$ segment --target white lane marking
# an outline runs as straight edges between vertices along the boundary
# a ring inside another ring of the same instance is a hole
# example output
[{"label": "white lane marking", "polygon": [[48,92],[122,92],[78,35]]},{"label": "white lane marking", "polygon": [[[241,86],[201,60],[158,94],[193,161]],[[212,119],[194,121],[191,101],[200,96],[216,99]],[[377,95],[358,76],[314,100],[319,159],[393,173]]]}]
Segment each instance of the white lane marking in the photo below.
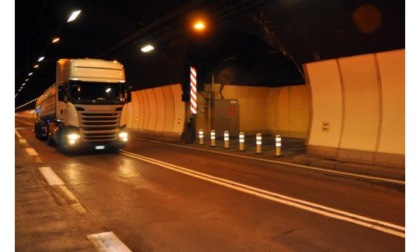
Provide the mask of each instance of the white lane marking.
[{"label": "white lane marking", "polygon": [[64,185],[64,183],[53,170],[49,167],[40,167],[39,169],[42,174],[47,181],[49,185]]},{"label": "white lane marking", "polygon": [[38,153],[34,150],[36,149],[30,148],[25,148],[26,153],[30,155],[31,156],[38,156]]},{"label": "white lane marking", "polygon": [[287,162],[271,160],[241,155],[234,154],[225,152],[217,151],[210,150],[181,145],[161,142],[147,139],[137,138],[141,140],[146,141],[173,146],[207,152],[225,155],[239,158],[243,158],[253,160],[272,163],[285,165],[295,167],[311,170],[334,174],[342,175],[346,176],[366,179],[385,182],[396,184],[405,185],[405,181],[384,178],[380,177],[365,175],[358,174],[354,173],[339,171],[328,169],[324,169],[319,167],[315,167]]},{"label": "white lane marking", "polygon": [[342,220],[362,226],[380,231],[400,237],[405,238],[405,227],[382,221],[344,211],[332,208],[322,205],[275,193],[254,187],[228,180],[206,174],[175,165],[122,150],[121,154],[171,170],[220,185],[239,191],[276,202],[325,216],[336,219]]},{"label": "white lane marking", "polygon": [[90,241],[99,252],[130,252],[132,251],[112,232],[103,232],[105,233],[100,233],[87,235],[88,240]]},{"label": "white lane marking", "polygon": [[39,169],[41,173],[44,177],[49,185],[52,186],[58,186],[58,188],[62,191],[65,196],[65,198],[71,202],[70,205],[78,212],[82,214],[86,213],[86,211],[80,203],[73,193],[71,193],[68,189],[64,184],[64,183],[58,175],[49,167],[39,167]]},{"label": "white lane marking", "polygon": [[15,128],[15,133],[19,139],[22,139],[23,138],[17,130]]}]

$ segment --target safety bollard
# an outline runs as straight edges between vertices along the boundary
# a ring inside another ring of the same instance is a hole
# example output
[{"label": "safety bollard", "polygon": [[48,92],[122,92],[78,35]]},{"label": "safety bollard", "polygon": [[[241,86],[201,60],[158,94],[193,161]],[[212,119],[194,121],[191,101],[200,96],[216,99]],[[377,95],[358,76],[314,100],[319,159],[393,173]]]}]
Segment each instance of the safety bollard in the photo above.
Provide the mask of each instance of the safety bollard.
[{"label": "safety bollard", "polygon": [[281,151],[282,146],[281,141],[281,135],[276,135],[275,141],[276,153],[275,151],[276,155],[277,156],[281,156],[282,154],[282,149]]},{"label": "safety bollard", "polygon": [[245,149],[245,137],[244,132],[240,132],[239,135],[239,149],[240,151],[244,151]]},{"label": "safety bollard", "polygon": [[229,131],[224,131],[224,148],[227,149],[229,148]]},{"label": "safety bollard", "polygon": [[199,129],[199,144],[202,145],[204,144],[204,134],[203,129]]},{"label": "safety bollard", "polygon": [[262,153],[262,135],[261,133],[257,133],[256,138],[256,153]]},{"label": "safety bollard", "polygon": [[211,130],[211,134],[210,137],[211,141],[211,145],[212,147],[216,146],[216,135],[215,130]]}]

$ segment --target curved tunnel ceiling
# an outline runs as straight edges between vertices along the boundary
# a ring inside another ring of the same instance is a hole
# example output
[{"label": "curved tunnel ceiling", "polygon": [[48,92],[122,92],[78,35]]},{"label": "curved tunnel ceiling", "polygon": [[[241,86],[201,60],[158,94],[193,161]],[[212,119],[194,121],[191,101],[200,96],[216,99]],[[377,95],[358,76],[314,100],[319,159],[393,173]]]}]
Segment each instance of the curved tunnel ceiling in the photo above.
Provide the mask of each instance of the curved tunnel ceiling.
[{"label": "curved tunnel ceiling", "polygon": [[[44,0],[40,6],[32,1],[17,0],[15,6],[15,82],[16,106],[37,97],[55,81],[55,61],[60,58],[90,57],[94,58],[117,59],[125,65],[128,83],[136,90],[176,83],[186,83],[188,65],[193,64],[198,67],[201,83],[210,82],[213,75],[216,82],[240,85],[274,86],[305,84],[302,66],[306,62],[405,48],[405,2],[399,0],[379,1],[345,0],[341,1],[331,0],[306,1],[302,0],[247,0],[237,1],[231,0],[197,1],[176,0],[160,3],[149,1],[62,1]],[[191,22],[195,16],[205,17],[209,29],[200,35],[190,29]],[[75,23],[64,22],[70,7],[82,9],[82,15]],[[147,43],[153,43],[156,49],[150,54],[140,53],[140,47]],[[41,54],[47,59],[40,63],[40,69],[32,70],[33,65]],[[50,44],[50,38],[58,34],[62,41],[56,45]],[[26,76],[31,71],[35,72],[31,77]],[[23,89],[21,83],[27,83]]]}]

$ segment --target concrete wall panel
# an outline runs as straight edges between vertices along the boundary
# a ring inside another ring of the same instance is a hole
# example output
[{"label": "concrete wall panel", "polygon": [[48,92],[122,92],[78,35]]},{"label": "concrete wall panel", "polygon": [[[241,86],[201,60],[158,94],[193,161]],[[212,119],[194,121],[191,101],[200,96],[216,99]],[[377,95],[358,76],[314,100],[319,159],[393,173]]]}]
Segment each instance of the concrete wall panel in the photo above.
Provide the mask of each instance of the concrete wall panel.
[{"label": "concrete wall panel", "polygon": [[164,110],[165,116],[164,123],[162,131],[165,132],[171,132],[172,134],[174,127],[175,122],[176,124],[175,117],[175,103],[174,98],[171,87],[169,86],[163,86],[165,87],[161,87],[162,92],[164,101]]},{"label": "concrete wall panel", "polygon": [[[308,153],[330,156],[342,161],[359,161],[363,163],[386,165],[398,167],[404,167],[405,161],[405,50],[394,51],[363,55],[323,61],[305,64],[305,69],[311,88],[312,110],[312,117],[309,135],[308,148]],[[329,130],[322,130],[321,125],[329,122]]]},{"label": "concrete wall panel", "polygon": [[259,132],[263,133],[267,133],[270,131],[267,127],[267,97],[269,92],[268,88],[260,87],[244,87],[240,86],[226,85],[223,90],[223,97],[226,99],[237,99],[239,104],[240,111],[239,122],[240,131],[242,131],[246,134],[253,134]]},{"label": "concrete wall panel", "polygon": [[364,55],[338,59],[342,77],[344,100],[344,122],[341,143],[339,147],[343,149],[347,149],[367,151],[376,151],[376,144],[378,139],[380,114],[380,98],[379,94],[380,86],[378,73],[376,69],[376,64],[374,54]]},{"label": "concrete wall panel", "polygon": [[336,60],[328,60],[320,62],[306,64],[306,70],[310,84],[312,103],[312,119],[310,129],[310,136],[307,144],[311,145],[338,148],[342,129],[342,122],[343,100],[340,74]]},{"label": "concrete wall panel", "polygon": [[[273,117],[277,117],[278,121],[276,125],[272,125],[280,131],[276,133],[280,133],[283,135],[289,135],[289,134],[291,130],[290,126],[291,122],[291,99],[290,95],[291,93],[291,89],[287,87],[283,87],[285,88],[275,88],[274,91],[276,91],[278,97],[277,99],[278,103],[268,102],[267,107],[267,111],[274,110],[272,109],[277,110],[277,114],[273,114]],[[269,128],[272,130],[272,126]]]},{"label": "concrete wall panel", "polygon": [[185,104],[182,100],[182,89],[180,84],[175,84],[170,86],[172,91],[174,107],[173,108],[174,112],[173,133],[181,135],[184,129],[185,117]]},{"label": "concrete wall panel", "polygon": [[129,122],[129,128],[142,135],[148,137],[164,136],[165,137],[180,137],[183,133],[185,118],[185,103],[181,101],[182,91],[180,83],[166,86],[132,92],[132,107],[133,113],[129,113]]},{"label": "concrete wall panel", "polygon": [[382,100],[383,110],[382,126],[380,134],[380,140],[378,148],[378,152],[404,154],[405,152],[405,50],[397,50],[397,51],[378,53],[377,57],[382,86]]},{"label": "concrete wall panel", "polygon": [[141,130],[147,130],[148,128],[150,116],[150,110],[149,103],[147,95],[145,91],[140,91],[139,94],[141,98],[141,105],[140,103],[141,109],[141,115],[139,118],[139,124],[138,129]]},{"label": "concrete wall panel", "polygon": [[[220,84],[214,84],[215,95],[215,99],[237,99],[240,107],[240,130],[248,134],[262,133],[267,134],[280,134],[286,137],[305,138],[307,134],[309,119],[310,100],[309,99],[309,88],[305,85],[273,88],[267,87],[257,87],[230,85],[224,85],[221,93],[218,91],[222,88]],[[199,99],[199,105],[197,119],[197,124],[198,128],[208,129],[209,119],[207,115],[208,111],[202,107],[207,106],[204,99],[200,94]]]},{"label": "concrete wall panel", "polygon": [[140,121],[142,117],[142,116],[141,112],[143,107],[142,100],[139,92],[133,92],[132,95],[133,113],[134,114],[133,125],[132,127],[137,130],[140,126]]},{"label": "concrete wall panel", "polygon": [[165,120],[166,115],[165,110],[165,102],[162,89],[161,87],[152,89],[153,91],[156,102],[156,125],[154,129],[154,130],[158,132],[163,132],[163,131]]},{"label": "concrete wall panel", "polygon": [[134,116],[134,112],[133,99],[134,94],[132,94],[132,101],[125,106],[126,111],[127,115],[127,127],[129,128],[133,128]]},{"label": "concrete wall panel", "polygon": [[290,99],[289,101],[290,107],[289,105],[290,110],[289,114],[290,118],[290,125],[286,128],[288,128],[289,132],[287,136],[291,137],[300,138],[306,138],[308,129],[309,122],[310,108],[310,99],[309,86],[305,85],[299,85],[295,86],[286,87],[290,90],[289,95]]},{"label": "concrete wall panel", "polygon": [[155,89],[148,89],[144,91],[147,98],[147,101],[149,109],[148,114],[149,118],[148,122],[145,126],[146,129],[154,131],[156,129],[157,115],[157,102],[154,91],[153,90]]}]

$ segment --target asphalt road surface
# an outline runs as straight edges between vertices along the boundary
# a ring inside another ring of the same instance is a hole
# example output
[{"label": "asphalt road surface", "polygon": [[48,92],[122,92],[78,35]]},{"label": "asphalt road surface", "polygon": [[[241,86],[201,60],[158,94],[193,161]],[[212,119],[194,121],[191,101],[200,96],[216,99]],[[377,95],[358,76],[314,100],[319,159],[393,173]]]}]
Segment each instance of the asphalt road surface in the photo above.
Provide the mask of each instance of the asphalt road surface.
[{"label": "asphalt road surface", "polygon": [[100,152],[66,155],[34,137],[32,122],[19,119],[16,123],[16,158],[25,157],[16,162],[16,214],[16,251],[56,251],[60,250],[107,251],[131,251],[382,251],[405,251],[405,197],[404,186],[318,170],[302,169],[292,164],[281,164],[220,154],[194,149],[194,145],[171,144],[132,138],[125,149],[118,153],[104,151]]}]

